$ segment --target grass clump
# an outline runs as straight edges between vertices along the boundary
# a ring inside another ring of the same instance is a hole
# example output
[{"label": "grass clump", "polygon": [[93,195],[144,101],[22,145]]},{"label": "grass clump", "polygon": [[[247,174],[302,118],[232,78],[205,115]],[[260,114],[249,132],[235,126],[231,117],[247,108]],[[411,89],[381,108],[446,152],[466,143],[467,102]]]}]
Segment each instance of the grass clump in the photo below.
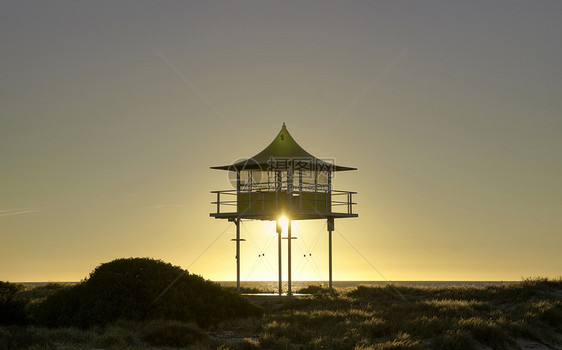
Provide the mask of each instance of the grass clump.
[{"label": "grass clump", "polygon": [[[274,291],[270,289],[263,288],[257,287],[247,287],[241,286],[240,289],[240,293],[243,294],[269,294],[274,293]],[[237,287],[223,287],[234,292],[238,291],[237,290]]]},{"label": "grass clump", "polygon": [[113,349],[117,350],[126,349],[144,349],[166,348],[183,349],[187,348],[202,349],[215,349],[218,344],[212,340],[196,324],[173,321],[160,320],[144,322],[137,322],[121,320],[103,327],[85,330],[77,328],[49,328],[32,326],[24,327],[14,326],[0,327],[0,350],[31,349]]},{"label": "grass clump", "polygon": [[30,348],[45,349],[50,349],[54,348],[54,343],[51,339],[40,332],[36,332],[33,328],[18,326],[4,326],[0,328],[0,350],[26,349]]},{"label": "grass clump", "polygon": [[562,329],[562,302],[560,298],[562,283],[558,280],[551,281],[540,279],[536,280],[525,280],[519,283],[479,287],[465,286],[460,287],[366,286],[340,291],[334,295],[322,294],[306,298],[287,301],[275,310],[267,310],[260,338],[262,347],[281,348],[287,344],[302,344],[305,348],[346,349],[478,349],[484,345],[494,349],[505,349],[516,346],[514,339],[523,337],[556,347],[560,345]]},{"label": "grass clump", "polygon": [[146,326],[146,331],[143,331],[142,340],[151,345],[158,346],[165,346],[178,348],[181,347],[186,347],[193,344],[210,340],[206,333],[201,330],[197,325],[170,321],[161,321],[159,322],[153,322]]},{"label": "grass clump", "polygon": [[297,293],[302,294],[326,294],[330,292],[328,288],[326,288],[321,285],[310,285],[308,286],[297,290]]}]

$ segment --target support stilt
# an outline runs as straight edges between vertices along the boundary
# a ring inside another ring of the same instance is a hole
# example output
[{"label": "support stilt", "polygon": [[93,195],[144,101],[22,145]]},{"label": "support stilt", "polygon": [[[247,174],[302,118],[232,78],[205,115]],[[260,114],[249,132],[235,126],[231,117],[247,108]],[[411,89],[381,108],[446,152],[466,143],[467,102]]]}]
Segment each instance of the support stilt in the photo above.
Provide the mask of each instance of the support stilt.
[{"label": "support stilt", "polygon": [[278,241],[278,256],[279,276],[279,292],[278,290],[279,295],[282,295],[282,228],[280,223],[278,219],[277,221],[277,225]]},{"label": "support stilt", "polygon": [[334,229],[334,218],[332,217],[327,219],[327,226],[329,234],[329,248],[328,246],[329,252],[329,289],[330,293],[333,292],[332,273],[332,233]]},{"label": "support stilt", "polygon": [[237,218],[235,222],[236,222],[236,252],[237,272],[237,293],[240,293],[240,218]]},{"label": "support stilt", "polygon": [[332,292],[333,292],[332,280],[332,231],[329,231],[329,291]]},{"label": "support stilt", "polygon": [[240,236],[240,228],[241,220],[238,216],[238,218],[229,218],[229,222],[233,222],[236,226],[236,238],[230,240],[236,242],[236,254],[235,259],[236,259],[237,281],[237,293],[240,293],[240,242],[245,241],[245,239],[241,239]]},{"label": "support stilt", "polygon": [[289,218],[288,223],[288,295],[292,295],[291,284],[291,243],[292,239],[291,234],[291,221]]}]

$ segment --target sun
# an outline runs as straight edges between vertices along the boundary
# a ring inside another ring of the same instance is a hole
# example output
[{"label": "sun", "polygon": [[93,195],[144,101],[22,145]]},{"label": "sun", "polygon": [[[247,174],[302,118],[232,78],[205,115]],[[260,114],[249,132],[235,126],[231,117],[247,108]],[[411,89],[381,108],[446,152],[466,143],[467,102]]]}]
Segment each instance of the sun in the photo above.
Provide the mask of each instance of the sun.
[{"label": "sun", "polygon": [[282,228],[282,233],[285,234],[286,234],[288,230],[288,226],[289,222],[288,218],[284,216],[281,216],[278,220],[279,224]]},{"label": "sun", "polygon": [[[289,220],[286,216],[283,215],[279,217],[277,221],[264,221],[264,227],[266,232],[270,234],[277,234],[277,224],[281,225],[282,235],[286,235],[288,234],[288,230]],[[294,226],[295,222],[291,222],[292,226]]]}]

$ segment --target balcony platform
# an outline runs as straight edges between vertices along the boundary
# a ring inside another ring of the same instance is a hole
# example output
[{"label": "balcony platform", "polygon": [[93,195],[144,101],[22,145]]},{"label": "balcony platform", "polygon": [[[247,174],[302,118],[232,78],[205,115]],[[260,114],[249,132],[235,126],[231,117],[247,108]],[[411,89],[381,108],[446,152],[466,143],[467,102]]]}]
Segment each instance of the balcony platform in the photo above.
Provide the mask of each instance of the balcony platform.
[{"label": "balcony platform", "polygon": [[[309,212],[287,211],[283,213],[292,220],[311,220],[315,219],[338,218],[353,218],[358,217],[358,214],[352,213],[324,212]],[[219,219],[233,219],[237,218],[257,220],[272,221],[279,219],[275,214],[270,211],[250,212],[243,212],[211,213],[210,216]]]},{"label": "balcony platform", "polygon": [[217,219],[245,219],[275,221],[282,215],[294,220],[303,220],[347,218],[354,218],[359,216],[353,212],[353,207],[356,203],[351,198],[357,192],[335,190],[318,192],[302,191],[270,191],[258,189],[247,191],[226,190],[222,191],[211,191],[217,195],[217,200],[211,203],[216,205],[216,211],[209,215]]}]

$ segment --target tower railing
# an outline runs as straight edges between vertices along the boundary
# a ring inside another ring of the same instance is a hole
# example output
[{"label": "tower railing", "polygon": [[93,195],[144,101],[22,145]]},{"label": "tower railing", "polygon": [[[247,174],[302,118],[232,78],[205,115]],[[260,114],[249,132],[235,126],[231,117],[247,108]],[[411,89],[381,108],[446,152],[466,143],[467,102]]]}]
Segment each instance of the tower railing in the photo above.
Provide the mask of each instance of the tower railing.
[{"label": "tower railing", "polygon": [[335,190],[314,191],[309,189],[294,189],[291,191],[279,191],[264,189],[258,189],[254,188],[249,190],[241,186],[240,192],[234,189],[228,190],[210,191],[216,195],[216,200],[210,203],[216,206],[216,214],[237,213],[241,212],[248,213],[266,211],[273,208],[277,209],[282,206],[289,211],[300,213],[313,212],[343,214],[353,214],[353,208],[357,203],[353,201],[353,195],[358,192]]}]

